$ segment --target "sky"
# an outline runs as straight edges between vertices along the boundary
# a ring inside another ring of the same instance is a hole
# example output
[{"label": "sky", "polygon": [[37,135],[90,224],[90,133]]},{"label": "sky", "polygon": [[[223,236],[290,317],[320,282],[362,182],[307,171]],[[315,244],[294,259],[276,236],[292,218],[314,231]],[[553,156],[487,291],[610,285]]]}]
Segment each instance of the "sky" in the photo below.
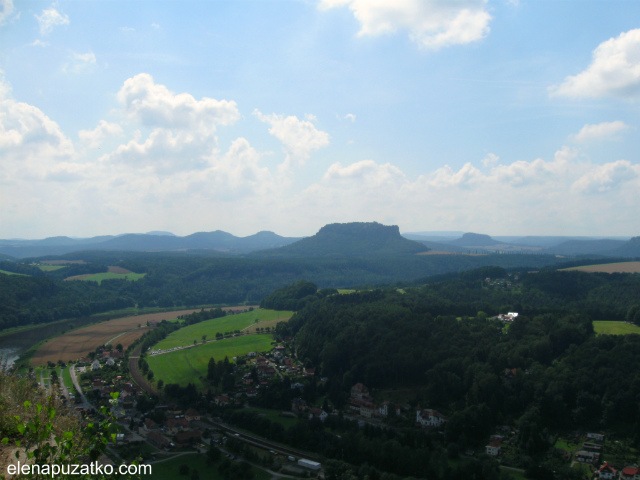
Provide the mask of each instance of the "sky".
[{"label": "sky", "polygon": [[640,9],[636,0],[76,0],[40,1],[0,0],[0,238],[42,238],[60,235],[82,237],[163,230],[179,235],[220,229],[241,237],[266,229],[285,236],[312,235],[329,222],[372,221],[399,226],[401,232],[458,230],[495,235],[572,235],[637,236],[640,232]]}]

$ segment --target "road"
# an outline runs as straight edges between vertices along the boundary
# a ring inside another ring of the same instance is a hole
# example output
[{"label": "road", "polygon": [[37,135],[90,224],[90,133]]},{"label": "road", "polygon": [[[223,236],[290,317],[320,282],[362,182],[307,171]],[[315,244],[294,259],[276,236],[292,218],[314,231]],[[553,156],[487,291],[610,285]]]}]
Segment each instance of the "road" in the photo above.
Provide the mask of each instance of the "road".
[{"label": "road", "polygon": [[75,365],[70,365],[70,375],[74,386],[77,392],[80,397],[82,402],[78,406],[86,409],[92,407],[86,398],[79,384],[75,371]]}]

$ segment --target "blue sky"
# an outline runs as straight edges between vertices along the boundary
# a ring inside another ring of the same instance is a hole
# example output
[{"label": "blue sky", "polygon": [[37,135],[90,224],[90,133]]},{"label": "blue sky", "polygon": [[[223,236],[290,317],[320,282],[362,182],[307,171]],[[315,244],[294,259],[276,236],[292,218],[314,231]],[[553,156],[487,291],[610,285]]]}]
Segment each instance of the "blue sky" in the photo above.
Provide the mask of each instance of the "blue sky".
[{"label": "blue sky", "polygon": [[640,203],[640,7],[632,0],[457,0],[63,1],[0,1],[0,238],[41,238],[57,235],[86,236],[167,229],[179,235],[219,229],[241,236],[268,229],[282,235],[311,235],[328,222],[371,221],[399,225],[401,231],[456,230],[502,235],[638,235]]}]

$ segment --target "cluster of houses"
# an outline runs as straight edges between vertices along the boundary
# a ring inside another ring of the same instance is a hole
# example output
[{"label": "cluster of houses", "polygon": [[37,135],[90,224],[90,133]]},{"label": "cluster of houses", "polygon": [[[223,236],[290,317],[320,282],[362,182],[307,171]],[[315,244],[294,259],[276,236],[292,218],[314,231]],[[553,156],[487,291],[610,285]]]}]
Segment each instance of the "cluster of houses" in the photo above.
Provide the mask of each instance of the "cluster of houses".
[{"label": "cluster of houses", "polygon": [[625,467],[619,471],[607,462],[605,462],[599,469],[596,473],[598,478],[604,480],[640,480],[640,467],[637,465],[633,465]]},{"label": "cluster of houses", "polygon": [[139,434],[146,437],[149,442],[158,448],[166,450],[173,447],[185,447],[201,441],[202,434],[198,427],[198,423],[200,420],[200,414],[195,409],[191,408],[183,412],[180,410],[170,410],[169,407],[158,407],[165,408],[165,421],[160,424],[149,418],[145,419],[143,426],[139,428]]}]

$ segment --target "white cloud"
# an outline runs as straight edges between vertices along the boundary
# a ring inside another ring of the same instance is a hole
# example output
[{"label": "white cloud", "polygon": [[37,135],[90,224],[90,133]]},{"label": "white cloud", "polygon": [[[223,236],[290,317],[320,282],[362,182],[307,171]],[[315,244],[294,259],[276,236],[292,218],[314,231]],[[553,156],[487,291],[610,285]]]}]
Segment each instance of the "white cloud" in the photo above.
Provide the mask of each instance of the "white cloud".
[{"label": "white cloud", "polygon": [[0,0],[0,26],[4,25],[9,17],[11,16],[14,10],[13,0]]},{"label": "white cloud", "polygon": [[51,33],[54,27],[58,26],[67,25],[70,23],[68,16],[57,11],[54,5],[53,5],[48,9],[43,10],[41,15],[34,15],[38,21],[41,35],[47,35]]},{"label": "white cloud", "polygon": [[62,71],[66,73],[83,74],[90,73],[94,71],[97,61],[94,53],[90,52],[83,54],[79,54],[75,52],[71,52],[69,62],[63,66]]},{"label": "white cloud", "polygon": [[619,189],[624,183],[631,182],[637,184],[637,180],[640,176],[640,165],[634,165],[625,160],[619,160],[594,168],[587,172],[572,185],[572,192],[591,193],[604,193],[615,189]]},{"label": "white cloud", "polygon": [[46,42],[41,41],[43,40],[37,39],[30,43],[29,42],[29,46],[38,47],[47,47],[50,45]]},{"label": "white cloud", "polygon": [[486,167],[488,167],[493,166],[497,164],[499,160],[498,156],[492,153],[488,153],[486,157],[482,160],[482,164]]},{"label": "white cloud", "polygon": [[89,148],[94,149],[100,146],[106,138],[107,139],[123,135],[123,129],[118,123],[111,123],[104,120],[101,120],[96,128],[92,130],[81,130],[78,134],[80,141],[85,144]]},{"label": "white cloud", "polygon": [[283,167],[287,169],[293,166],[300,166],[304,165],[314,151],[329,145],[329,134],[325,132],[318,130],[313,123],[316,118],[308,114],[305,120],[300,120],[295,116],[287,116],[274,114],[268,115],[263,114],[256,109],[253,113],[258,119],[270,125],[269,132],[283,143],[287,155]]},{"label": "white cloud", "polygon": [[630,128],[622,121],[615,121],[613,122],[606,122],[598,124],[588,124],[583,127],[578,134],[572,136],[572,139],[577,142],[582,143],[609,137],[613,136]]},{"label": "white cloud", "polygon": [[217,138],[215,134],[218,126],[231,124],[238,120],[240,115],[235,102],[208,98],[197,100],[188,93],[174,94],[165,85],[157,84],[149,74],[139,74],[125,81],[117,96],[127,115],[135,125],[139,125],[152,128],[147,138],[142,140],[140,131],[128,142],[119,146],[112,152],[101,157],[101,162],[107,164],[127,164],[138,169],[151,169],[157,173],[167,175],[186,170],[204,170],[210,167],[215,160],[213,155],[217,152]]},{"label": "white cloud", "polygon": [[117,97],[128,115],[146,126],[179,129],[188,129],[195,132],[214,134],[217,125],[231,125],[241,118],[235,101],[217,100],[206,97],[198,101],[191,95],[186,93],[174,94],[166,86],[155,83],[151,75],[143,73],[126,80]]},{"label": "white cloud", "polygon": [[0,101],[0,137],[1,177],[7,182],[11,183],[18,182],[22,179],[40,179],[45,177],[54,167],[62,162],[72,162],[75,152],[72,142],[64,135],[59,126],[36,107],[8,98],[9,88],[5,86]]},{"label": "white cloud", "polygon": [[487,0],[325,0],[321,0],[319,7],[325,9],[348,6],[361,26],[359,36],[387,34],[402,30],[408,31],[411,39],[422,47],[429,49],[436,49],[454,45],[471,43],[482,39],[489,34],[491,17],[487,10]]},{"label": "white cloud", "polygon": [[581,98],[582,97],[596,98],[608,96],[618,97],[626,99],[636,99],[640,97],[640,29],[635,29],[623,33],[600,44],[593,52],[591,65],[584,71],[574,76],[568,76],[563,83],[550,88],[551,95]]},{"label": "white cloud", "polygon": [[351,121],[352,123],[356,121],[356,115],[354,114],[349,113],[344,116],[344,118]]},{"label": "white cloud", "polygon": [[161,28],[160,27],[160,25],[159,24],[154,22],[154,23],[151,24],[152,28],[157,29]]}]

